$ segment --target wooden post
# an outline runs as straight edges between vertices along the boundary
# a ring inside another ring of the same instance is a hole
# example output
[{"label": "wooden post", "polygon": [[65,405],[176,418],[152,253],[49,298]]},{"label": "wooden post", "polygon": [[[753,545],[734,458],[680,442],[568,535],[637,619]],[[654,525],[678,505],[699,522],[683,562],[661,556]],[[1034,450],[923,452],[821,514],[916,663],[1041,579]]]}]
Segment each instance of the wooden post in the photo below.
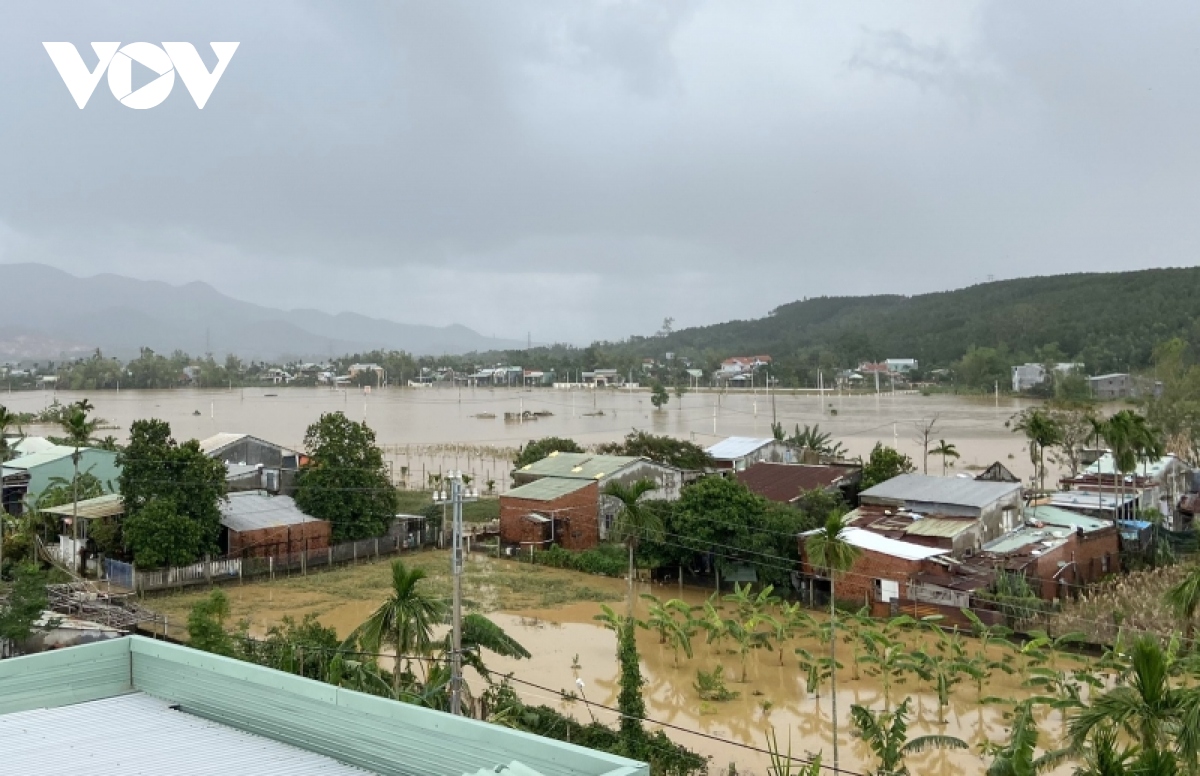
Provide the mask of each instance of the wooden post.
[{"label": "wooden post", "polygon": [[379,558],[379,540],[377,536],[374,540],[375,555],[375,559],[378,560]]},{"label": "wooden post", "polygon": [[205,570],[205,576],[207,581],[210,586],[212,585],[212,573],[211,556],[207,553],[204,558]]},{"label": "wooden post", "polygon": [[274,579],[274,557],[273,555],[269,557],[269,566],[270,580],[273,581]]},{"label": "wooden post", "polygon": [[352,541],[352,560],[355,565],[357,561],[357,541]]},{"label": "wooden post", "polygon": [[333,561],[332,554],[332,545],[327,546],[328,558],[327,567],[331,569]]}]

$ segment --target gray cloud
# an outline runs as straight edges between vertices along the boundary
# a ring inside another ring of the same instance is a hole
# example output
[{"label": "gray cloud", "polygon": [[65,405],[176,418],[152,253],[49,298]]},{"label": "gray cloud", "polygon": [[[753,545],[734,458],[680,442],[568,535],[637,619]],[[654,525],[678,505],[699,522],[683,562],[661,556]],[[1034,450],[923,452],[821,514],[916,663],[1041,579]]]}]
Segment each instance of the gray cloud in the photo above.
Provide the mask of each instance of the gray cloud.
[{"label": "gray cloud", "polygon": [[[111,271],[172,281],[205,280],[231,295],[263,303],[361,312],[403,320],[466,324],[492,335],[578,341],[651,331],[669,314],[681,325],[757,315],[800,296],[936,290],[995,277],[1192,263],[1200,232],[1190,211],[1200,179],[1195,143],[1198,9],[1182,2],[1130,8],[1024,2],[854,4],[558,2],[333,4],[333,2],[32,4],[0,14],[0,261],[43,261],[79,273]],[[212,66],[207,40],[240,40],[241,46],[205,110],[197,111],[181,86],[153,111],[132,111],[116,103],[102,81],[86,110],[78,111],[40,45],[47,40],[192,41]]]}]

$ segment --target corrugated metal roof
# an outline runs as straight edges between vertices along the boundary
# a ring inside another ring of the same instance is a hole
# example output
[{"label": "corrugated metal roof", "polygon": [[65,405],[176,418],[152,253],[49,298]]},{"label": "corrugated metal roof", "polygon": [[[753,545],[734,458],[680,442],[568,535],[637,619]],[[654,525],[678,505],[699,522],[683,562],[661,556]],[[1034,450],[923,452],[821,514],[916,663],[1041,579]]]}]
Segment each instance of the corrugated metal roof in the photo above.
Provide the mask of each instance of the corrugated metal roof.
[{"label": "corrugated metal roof", "polygon": [[1048,505],[1040,505],[1025,508],[1024,513],[1025,520],[1036,520],[1050,525],[1063,526],[1073,528],[1083,528],[1085,532],[1096,531],[1113,526],[1111,522],[1094,518],[1074,512]]},{"label": "corrugated metal roof", "polygon": [[1055,549],[1065,543],[1070,533],[1070,529],[1059,527],[1053,527],[1040,529],[1028,527],[1024,527],[1003,536],[983,545],[982,550],[1000,555],[1009,554],[1028,549],[1031,554],[1040,554]]},{"label": "corrugated metal roof", "polygon": [[135,693],[78,704],[26,711],[0,716],[0,740],[4,740],[4,770],[16,774],[186,774],[261,775],[364,776],[368,771],[341,763],[327,756],[251,734],[181,711],[172,710],[170,702]]},{"label": "corrugated metal roof", "polygon": [[[947,554],[948,550],[927,547],[886,537],[866,529],[850,527],[843,530],[840,538],[858,548],[908,560],[921,560]],[[814,530],[801,535],[806,537],[818,531]]]},{"label": "corrugated metal roof", "polygon": [[[74,455],[74,447],[55,445],[54,446],[5,462],[5,467],[27,470],[43,465],[57,462]],[[80,449],[81,453],[88,451],[97,452],[107,452],[92,448],[84,447]]]},{"label": "corrugated metal roof", "polygon": [[38,436],[30,436],[19,439],[10,445],[10,448],[18,457],[50,450],[58,446],[47,438]]},{"label": "corrugated metal roof", "polygon": [[314,522],[318,520],[301,512],[291,497],[282,495],[273,496],[261,491],[247,491],[228,494],[228,502],[221,502],[221,525],[231,530],[241,532]]},{"label": "corrugated metal roof", "polygon": [[734,436],[725,439],[707,448],[707,452],[716,460],[733,460],[744,457],[765,446],[777,441],[773,438],[761,438]]},{"label": "corrugated metal roof", "polygon": [[929,518],[916,519],[903,533],[910,535],[933,537],[952,538],[976,525],[976,521],[971,519]]},{"label": "corrugated metal roof", "polygon": [[464,774],[464,776],[494,776],[499,773],[502,776],[542,776],[540,773],[516,761],[514,761],[506,765],[499,766],[493,769],[481,769],[471,774]]},{"label": "corrugated metal roof", "polygon": [[201,451],[210,456],[223,449],[238,442],[249,435],[248,434],[223,432],[199,441]]},{"label": "corrugated metal roof", "polygon": [[[386,776],[458,776],[516,761],[544,776],[648,776],[647,764],[499,726],[353,691],[260,666],[142,637],[129,637],[0,661],[0,714],[69,706],[137,691],[180,707],[179,718],[197,718],[248,734],[259,750],[228,760],[220,745],[191,746],[191,739],[162,733],[158,727],[166,712],[160,712],[143,724],[124,714],[111,713],[93,725],[104,732],[103,738],[87,738],[91,723],[55,725],[56,740],[36,746],[23,767],[15,766],[9,746],[3,753],[4,772],[44,774],[109,773],[305,773],[294,768],[271,768],[278,761],[266,750],[271,741]],[[88,756],[99,750],[122,753],[119,767],[89,766]],[[169,759],[176,748],[187,751],[191,760],[177,767]],[[148,745],[131,744],[143,728],[156,736]],[[18,736],[0,734],[6,745]],[[87,746],[74,746],[86,737]],[[328,770],[323,773],[357,772]]]},{"label": "corrugated metal roof", "polygon": [[576,479],[601,479],[643,459],[637,457],[604,455],[597,455],[586,453],[576,453],[556,452],[534,463],[526,465],[518,470],[519,474]]},{"label": "corrugated metal roof", "polygon": [[[1067,492],[1057,492],[1050,494],[1050,502],[1051,506],[1073,511],[1080,510],[1088,511],[1095,510],[1112,510],[1118,505],[1117,493],[1107,492],[1069,491]],[[1120,502],[1122,506],[1139,499],[1140,495],[1136,493],[1123,493]]]},{"label": "corrugated metal roof", "polygon": [[875,498],[899,501],[972,507],[980,509],[1021,490],[1020,484],[974,480],[969,478],[931,476],[914,474],[904,474],[865,490],[860,494],[860,498]]},{"label": "corrugated metal roof", "polygon": [[[124,514],[123,496],[115,493],[78,501],[78,516],[82,519],[97,519],[116,516]],[[42,512],[63,517],[72,517],[75,513],[75,507],[72,503],[61,506],[43,509]]]},{"label": "corrugated metal roof", "polygon": [[580,490],[589,486],[590,482],[585,480],[571,479],[559,477],[544,477],[534,481],[510,490],[503,494],[500,498],[516,498],[541,501],[550,501]]},{"label": "corrugated metal roof", "polygon": [[[1144,465],[1139,461],[1135,471],[1125,476],[1148,477],[1152,479],[1156,479],[1173,464],[1179,460],[1173,455],[1168,455]],[[1104,475],[1113,476],[1117,474],[1115,460],[1111,453],[1106,453],[1084,470],[1084,475]]]},{"label": "corrugated metal roof", "polygon": [[796,500],[804,492],[832,487],[858,471],[857,467],[830,465],[812,465],[759,462],[737,473],[737,479],[751,491],[771,500],[786,503]]}]

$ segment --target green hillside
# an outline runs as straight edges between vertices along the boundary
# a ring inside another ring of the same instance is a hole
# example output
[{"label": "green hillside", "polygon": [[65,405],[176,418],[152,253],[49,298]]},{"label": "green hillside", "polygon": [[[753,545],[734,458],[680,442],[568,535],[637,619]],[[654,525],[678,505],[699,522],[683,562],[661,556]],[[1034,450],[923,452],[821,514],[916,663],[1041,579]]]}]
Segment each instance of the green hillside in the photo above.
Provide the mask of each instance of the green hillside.
[{"label": "green hillside", "polygon": [[1175,336],[1200,344],[1200,267],[1109,273],[1079,274],[997,281],[957,290],[908,297],[893,295],[812,298],[783,305],[763,318],[684,329],[662,336],[634,336],[619,342],[597,342],[583,349],[564,345],[468,355],[462,363],[516,363],[528,368],[555,369],[562,379],[583,369],[612,368],[639,376],[644,357],[663,362],[666,353],[677,354],[671,370],[657,369],[653,376],[669,384],[688,384],[681,367],[685,360],[709,374],[728,356],[766,354],[774,359],[772,374],[786,386],[815,386],[818,372],[855,367],[863,361],[890,358],[917,358],[924,373],[940,368],[952,368],[957,384],[991,388],[995,381],[1007,386],[1011,364],[1067,360],[1083,362],[1090,374],[1148,368],[1154,346]]}]

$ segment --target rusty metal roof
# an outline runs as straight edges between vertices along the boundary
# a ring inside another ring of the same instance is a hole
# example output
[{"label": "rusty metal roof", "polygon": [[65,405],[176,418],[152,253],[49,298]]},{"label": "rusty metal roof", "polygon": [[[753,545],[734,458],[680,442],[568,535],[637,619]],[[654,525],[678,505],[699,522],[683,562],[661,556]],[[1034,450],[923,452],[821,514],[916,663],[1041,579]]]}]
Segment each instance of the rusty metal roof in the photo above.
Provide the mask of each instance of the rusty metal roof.
[{"label": "rusty metal roof", "polygon": [[973,519],[933,518],[921,518],[913,521],[904,531],[906,535],[952,538],[971,528],[977,522]]}]

